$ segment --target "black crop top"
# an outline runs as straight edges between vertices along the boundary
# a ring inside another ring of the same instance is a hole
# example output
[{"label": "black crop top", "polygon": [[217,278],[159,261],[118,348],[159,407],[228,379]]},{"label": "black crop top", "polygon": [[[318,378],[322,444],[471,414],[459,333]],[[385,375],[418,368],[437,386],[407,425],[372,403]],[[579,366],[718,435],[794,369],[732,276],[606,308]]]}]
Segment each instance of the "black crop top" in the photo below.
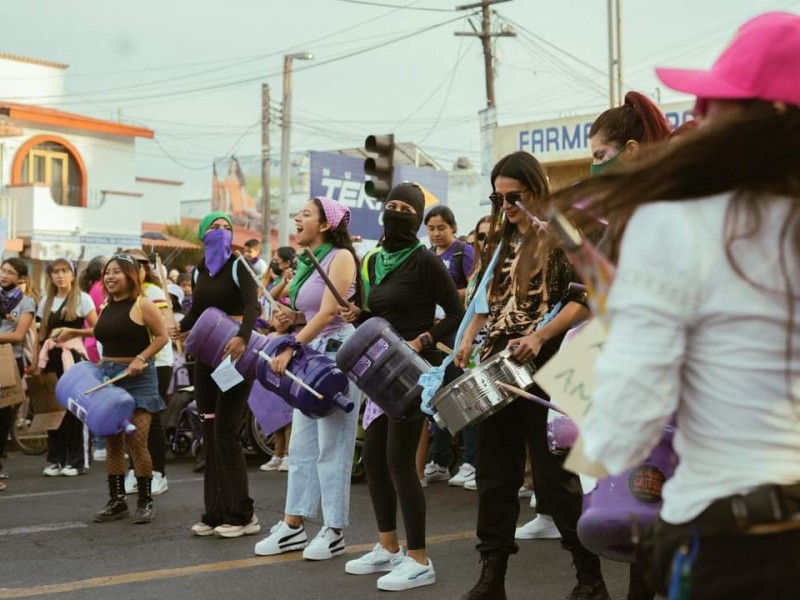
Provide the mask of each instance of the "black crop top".
[{"label": "black crop top", "polygon": [[[180,322],[180,330],[184,332],[190,330],[204,310],[210,307],[216,307],[229,316],[243,316],[237,336],[248,342],[260,312],[260,308],[256,283],[242,262],[232,255],[218,274],[212,278],[203,259],[197,267],[199,276],[193,286],[192,303],[191,309]],[[237,266],[238,286],[233,277],[233,265]]]},{"label": "black crop top", "polygon": [[103,345],[103,356],[120,357],[134,357],[146,349],[151,342],[148,330],[145,325],[139,325],[130,319],[130,312],[134,305],[135,299],[128,299],[120,301],[110,301],[102,311],[94,328],[94,337]]}]

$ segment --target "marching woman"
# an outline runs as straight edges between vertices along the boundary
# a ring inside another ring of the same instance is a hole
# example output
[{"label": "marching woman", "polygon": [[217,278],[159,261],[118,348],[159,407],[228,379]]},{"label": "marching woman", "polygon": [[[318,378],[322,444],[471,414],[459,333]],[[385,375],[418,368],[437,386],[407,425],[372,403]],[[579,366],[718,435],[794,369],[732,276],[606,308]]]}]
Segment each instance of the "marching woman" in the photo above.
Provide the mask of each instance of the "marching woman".
[{"label": "marching woman", "polygon": [[[413,349],[431,362],[440,362],[441,356],[435,349],[435,344],[453,334],[457,328],[464,311],[454,284],[442,262],[431,252],[427,252],[416,237],[422,223],[425,204],[424,194],[417,184],[405,183],[393,188],[388,194],[383,214],[384,236],[383,247],[366,257],[362,269],[362,278],[366,291],[364,301],[368,307],[363,313],[353,305],[343,312],[348,320],[378,316],[386,319]],[[369,553],[346,564],[345,571],[351,574],[367,574],[390,571],[378,579],[377,585],[380,590],[399,591],[436,583],[434,567],[426,553],[425,536],[426,505],[422,487],[416,471],[415,457],[424,418],[422,412],[415,408],[414,413],[401,422],[392,421],[382,413],[366,427],[363,455],[372,503],[378,525],[379,541]],[[398,499],[401,507],[408,543],[407,555],[399,545],[396,518]],[[434,325],[435,308],[438,303],[444,310],[445,317]]]},{"label": "marching woman", "polygon": [[[55,373],[59,378],[65,370],[75,362],[87,358],[83,339],[92,336],[92,329],[97,319],[94,303],[89,295],[81,291],[76,283],[73,265],[65,259],[56,259],[47,266],[49,281],[46,296],[40,301],[37,316],[41,323],[39,337],[41,348],[39,355],[39,367],[46,373]],[[84,472],[88,461],[83,423],[68,410],[58,429],[48,431],[47,465],[43,472],[44,476],[75,476]]]},{"label": "marching woman", "polygon": [[[253,509],[253,501],[249,494],[246,464],[239,433],[252,382],[245,380],[224,392],[220,391],[211,376],[213,368],[196,361],[194,373],[195,395],[198,409],[203,418],[203,440],[206,456],[204,475],[204,490],[205,510],[199,522],[192,527],[192,534],[199,536],[216,535],[229,538],[255,534],[261,530]],[[243,354],[260,311],[257,295],[257,287],[244,264],[232,255],[232,221],[228,213],[214,212],[203,217],[199,226],[199,237],[205,245],[204,257],[196,268],[197,276],[192,297],[192,307],[177,327],[170,329],[173,337],[190,330],[205,309],[215,307],[241,323],[237,333],[225,346],[224,355],[236,360]]]},{"label": "marching woman", "polygon": [[561,195],[568,206],[578,197],[595,199],[590,208],[609,217],[632,214],[623,236],[612,240],[621,257],[608,299],[609,334],[595,367],[596,389],[582,432],[586,456],[616,474],[642,461],[662,437],[664,426],[677,414],[674,446],[680,460],[673,476],[664,485],[660,518],[651,531],[643,532],[640,556],[663,594],[671,583],[670,598],[780,600],[796,598],[800,583],[800,351],[800,153],[800,16],[773,11],[746,22],[710,70],[657,69],[661,81],[675,90],[696,95],[697,131],[669,144],[655,159],[585,182]]},{"label": "marching woman", "polygon": [[[13,355],[21,377],[23,373],[23,344],[25,337],[33,322],[35,310],[35,304],[32,298],[26,295],[19,286],[27,279],[28,271],[26,263],[18,258],[7,258],[0,267],[0,344],[11,344]],[[13,417],[13,406],[0,408],[0,459],[5,453],[5,447]],[[0,491],[5,490],[5,484],[2,480],[8,477],[0,463]]]},{"label": "marching woman", "polygon": [[[344,553],[345,543],[342,529],[348,525],[349,513],[350,477],[358,418],[360,391],[351,382],[348,395],[355,405],[350,414],[338,409],[326,417],[314,420],[295,408],[292,418],[292,434],[290,440],[288,486],[284,518],[271,528],[269,535],[254,546],[257,555],[272,555],[304,548],[303,557],[308,560],[325,560]],[[338,347],[356,330],[339,313],[339,305],[308,257],[301,255],[288,292],[292,310],[275,310],[275,318],[283,324],[304,322],[302,329],[294,335],[297,341],[334,359]],[[347,229],[350,219],[349,209],[341,203],[327,197],[317,197],[307,202],[295,218],[297,243],[311,249],[342,298],[352,298],[356,293],[358,263]],[[324,525],[309,544],[303,520],[316,517],[321,504]],[[274,358],[272,370],[283,377],[294,349],[290,346]]]},{"label": "marching woman", "polygon": [[[500,159],[491,173],[493,213],[487,256],[493,254],[496,244],[494,235],[501,212],[505,216],[499,241],[500,251],[489,289],[489,314],[473,317],[461,342],[456,359],[458,366],[465,367],[476,335],[484,325],[488,328],[480,359],[486,359],[510,347],[516,360],[541,366],[556,352],[567,329],[587,315],[584,297],[568,292],[569,283],[577,279],[566,257],[537,226],[532,225],[518,203],[542,220],[548,205],[549,191],[545,173],[538,161],[529,153],[517,152]],[[526,434],[534,466],[537,495],[545,500],[562,537],[562,546],[572,554],[579,581],[566,600],[606,600],[608,596],[601,574],[599,558],[585,549],[578,539],[576,529],[582,506],[581,488],[577,476],[562,469],[563,458],[549,453],[546,433],[547,409],[537,404],[519,399],[479,423],[479,445],[476,477],[479,499],[477,531],[483,571],[478,582],[464,600],[493,600],[505,598],[505,577],[509,555],[519,551],[514,539],[516,521],[519,514],[518,491],[523,482],[526,456]],[[562,306],[560,312],[542,327],[537,328],[542,320],[559,302]],[[541,389],[534,387],[533,393],[546,397]]]},{"label": "marching woman", "polygon": [[137,261],[128,254],[118,254],[111,257],[104,270],[103,280],[107,294],[107,303],[94,328],[94,336],[102,346],[103,356],[100,365],[105,376],[111,379],[123,373],[128,375],[114,384],[129,392],[134,399],[136,407],[131,422],[137,429],[128,436],[124,431],[106,438],[106,465],[110,498],[105,508],[95,515],[95,521],[103,522],[119,519],[129,515],[124,486],[126,467],[125,453],[126,447],[133,462],[138,488],[137,508],[134,515],[134,524],[149,523],[154,517],[151,489],[153,466],[148,446],[148,437],[152,415],[164,409],[165,405],[158,392],[157,375],[153,360],[158,351],[169,342],[164,321],[154,303],[142,296]]}]

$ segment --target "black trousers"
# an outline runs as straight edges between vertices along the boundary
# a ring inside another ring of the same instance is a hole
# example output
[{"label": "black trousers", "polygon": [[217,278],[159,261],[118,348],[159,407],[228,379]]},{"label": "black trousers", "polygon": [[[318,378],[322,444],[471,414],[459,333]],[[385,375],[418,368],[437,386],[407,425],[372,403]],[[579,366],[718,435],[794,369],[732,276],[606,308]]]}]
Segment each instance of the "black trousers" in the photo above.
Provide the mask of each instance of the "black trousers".
[{"label": "black trousers", "polygon": [[245,459],[240,437],[241,426],[251,388],[253,382],[245,381],[225,392],[221,392],[211,377],[212,369],[197,362],[194,371],[195,398],[200,415],[215,415],[205,418],[203,424],[203,443],[206,459],[204,474],[204,490],[205,510],[201,521],[210,526],[217,526],[222,524],[237,525],[247,524],[253,516],[253,501],[250,497]]},{"label": "black trousers", "polygon": [[794,600],[800,597],[800,529],[765,535],[725,535],[701,538],[698,556],[691,570],[689,586],[689,599],[694,600],[725,600],[736,599],[759,600]]},{"label": "black trousers", "polygon": [[[148,439],[148,448],[152,458],[154,471],[158,471],[166,475],[165,465],[166,459],[166,438],[161,418],[164,411],[157,413],[153,413]],[[172,366],[158,366],[157,371],[159,394],[164,402],[167,403],[167,393],[172,375]]]},{"label": "black trousers", "polygon": [[[477,533],[479,540],[478,551],[499,551],[515,554],[518,550],[514,535],[520,508],[518,491],[524,480],[526,451],[525,442],[527,438],[533,462],[534,483],[538,501],[543,499],[561,534],[563,548],[572,551],[585,551],[578,538],[576,528],[582,505],[582,490],[578,476],[563,470],[563,458],[549,453],[546,434],[547,408],[523,399],[517,399],[479,424],[479,445],[476,478],[479,496]],[[544,397],[543,390],[534,388],[531,393]]]},{"label": "black trousers", "polygon": [[365,433],[363,455],[371,499],[377,522],[379,532],[391,532],[397,529],[397,501],[399,497],[409,550],[425,549],[426,504],[425,497],[416,471],[415,456],[422,429],[423,415],[417,411],[414,417],[400,423],[392,421],[385,415],[381,415],[370,424]]},{"label": "black trousers", "polygon": [[[84,467],[86,462],[86,447],[84,441],[84,427],[82,422],[75,416],[71,412],[67,411],[58,429],[48,431],[48,443],[47,462],[63,466],[70,466],[80,469]],[[45,373],[54,372],[59,379],[63,374],[62,349],[56,347],[48,354],[48,363],[43,370]],[[71,351],[75,362],[79,362],[82,358],[75,351]]]}]

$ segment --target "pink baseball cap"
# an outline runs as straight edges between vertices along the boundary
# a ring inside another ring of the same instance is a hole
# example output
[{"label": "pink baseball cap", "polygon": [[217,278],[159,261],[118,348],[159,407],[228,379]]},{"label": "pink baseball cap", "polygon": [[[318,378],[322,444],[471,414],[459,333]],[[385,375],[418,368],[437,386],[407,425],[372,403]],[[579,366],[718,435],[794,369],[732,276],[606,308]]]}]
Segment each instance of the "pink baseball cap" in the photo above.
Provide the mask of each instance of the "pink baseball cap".
[{"label": "pink baseball cap", "polygon": [[785,12],[769,12],[753,18],[741,26],[733,40],[716,61],[710,71],[666,68],[657,68],[656,73],[665,85],[675,90],[692,94],[700,98],[717,99],[754,99],[800,105],[800,16]]}]

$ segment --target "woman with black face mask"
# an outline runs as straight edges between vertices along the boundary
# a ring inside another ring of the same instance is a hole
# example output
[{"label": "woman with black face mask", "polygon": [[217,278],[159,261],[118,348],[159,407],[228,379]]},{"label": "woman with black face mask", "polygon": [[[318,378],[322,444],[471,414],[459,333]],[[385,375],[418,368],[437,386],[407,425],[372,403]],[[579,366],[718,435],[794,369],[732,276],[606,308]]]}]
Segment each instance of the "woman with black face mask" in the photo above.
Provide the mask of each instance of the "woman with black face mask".
[{"label": "woman with black face mask", "polygon": [[[431,362],[439,363],[442,357],[435,349],[435,343],[455,333],[464,311],[453,281],[441,261],[417,239],[425,208],[424,194],[417,184],[403,183],[389,191],[383,216],[384,245],[366,256],[362,268],[362,281],[365,287],[363,312],[354,306],[342,311],[346,319],[351,320],[380,316],[388,321],[413,349]],[[400,422],[392,421],[370,401],[365,416],[364,462],[367,470],[369,489],[379,531],[379,543],[367,554],[346,564],[346,572],[354,575],[389,572],[378,579],[377,586],[381,590],[400,591],[435,583],[435,572],[425,550],[425,500],[415,465],[416,450],[424,420],[420,411]],[[409,546],[407,555],[399,545],[396,523],[396,510],[399,499]],[[445,317],[434,325],[435,306],[443,306]]]}]

